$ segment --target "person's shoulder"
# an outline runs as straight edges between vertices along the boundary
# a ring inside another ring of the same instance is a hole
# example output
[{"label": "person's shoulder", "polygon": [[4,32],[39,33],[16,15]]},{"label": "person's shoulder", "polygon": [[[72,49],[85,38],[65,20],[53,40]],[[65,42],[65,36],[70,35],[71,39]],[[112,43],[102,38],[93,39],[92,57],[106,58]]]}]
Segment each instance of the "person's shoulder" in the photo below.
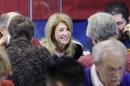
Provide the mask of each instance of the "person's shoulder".
[{"label": "person's shoulder", "polygon": [[47,55],[51,54],[49,52],[45,47],[41,46],[42,45],[36,46],[32,45],[31,50],[31,52],[42,54],[49,54]]},{"label": "person's shoulder", "polygon": [[30,51],[33,53],[34,55],[34,53],[40,57],[48,58],[52,57],[51,56],[50,52],[44,47],[42,46],[33,46],[32,50]]},{"label": "person's shoulder", "polygon": [[80,57],[83,53],[83,47],[82,43],[78,42],[80,41],[72,40],[72,45],[73,45],[76,52],[76,53],[80,53],[81,54]]},{"label": "person's shoulder", "polygon": [[50,64],[54,63],[55,61],[53,57],[48,50],[48,49],[42,46],[37,46],[39,47],[35,46],[34,49],[35,53],[38,57],[38,60],[39,58],[42,62],[43,60],[43,63]]},{"label": "person's shoulder", "polygon": [[72,40],[72,42],[76,47],[80,47],[83,48],[83,46],[81,42],[74,40]]}]

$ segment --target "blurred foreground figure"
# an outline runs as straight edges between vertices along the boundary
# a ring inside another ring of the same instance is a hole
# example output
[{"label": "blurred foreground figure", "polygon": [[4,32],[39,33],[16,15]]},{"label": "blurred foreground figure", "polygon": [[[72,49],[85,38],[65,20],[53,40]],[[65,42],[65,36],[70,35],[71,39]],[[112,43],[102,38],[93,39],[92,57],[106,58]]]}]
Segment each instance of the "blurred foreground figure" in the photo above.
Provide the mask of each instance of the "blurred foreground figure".
[{"label": "blurred foreground figure", "polygon": [[48,67],[47,76],[47,86],[85,86],[85,75],[84,68],[77,62],[72,59],[68,58],[63,59],[65,60],[61,59],[60,59],[57,61],[58,62]]}]

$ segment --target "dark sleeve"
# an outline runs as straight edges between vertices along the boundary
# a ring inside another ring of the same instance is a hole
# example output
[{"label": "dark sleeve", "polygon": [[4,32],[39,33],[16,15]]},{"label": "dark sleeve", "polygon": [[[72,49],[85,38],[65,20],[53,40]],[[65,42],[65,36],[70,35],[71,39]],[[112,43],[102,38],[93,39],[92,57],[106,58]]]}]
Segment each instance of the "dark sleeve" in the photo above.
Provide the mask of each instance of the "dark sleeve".
[{"label": "dark sleeve", "polygon": [[46,86],[46,71],[47,65],[51,64],[51,58],[49,53],[46,49],[42,48],[44,49],[40,48],[33,48],[33,50],[32,48],[30,52],[27,52],[29,53],[25,56],[27,57],[22,57],[25,59],[23,59],[16,64],[14,73],[13,74],[12,78],[14,82],[15,86]]},{"label": "dark sleeve", "polygon": [[[38,67],[36,67],[36,64],[31,62],[27,62],[29,63],[26,63],[26,65],[21,65],[20,67],[20,65],[16,67],[15,66],[16,71],[14,71],[14,73],[12,77],[13,81],[15,85],[16,86],[42,86],[43,85],[44,81],[43,79],[43,84],[42,82],[41,84],[42,81],[40,81],[44,78],[40,78],[42,77],[44,73],[41,75],[41,67],[40,69],[38,65],[37,64]],[[39,70],[37,69],[39,68]]]},{"label": "dark sleeve", "polygon": [[[42,64],[42,59],[40,62],[40,59],[34,56],[34,58],[30,59],[32,58],[25,57],[27,58],[29,58],[24,60],[20,62],[18,62],[20,63],[16,65],[15,70],[13,74],[12,78],[14,82],[15,86],[45,86],[46,82],[45,74],[46,72],[46,68],[45,70],[47,63],[46,65],[45,60]],[[44,63],[44,67],[43,65]]]},{"label": "dark sleeve", "polygon": [[74,60],[80,59],[78,58],[83,55],[83,49],[81,45],[80,44],[76,44],[75,42],[76,47],[75,45],[75,51]]}]

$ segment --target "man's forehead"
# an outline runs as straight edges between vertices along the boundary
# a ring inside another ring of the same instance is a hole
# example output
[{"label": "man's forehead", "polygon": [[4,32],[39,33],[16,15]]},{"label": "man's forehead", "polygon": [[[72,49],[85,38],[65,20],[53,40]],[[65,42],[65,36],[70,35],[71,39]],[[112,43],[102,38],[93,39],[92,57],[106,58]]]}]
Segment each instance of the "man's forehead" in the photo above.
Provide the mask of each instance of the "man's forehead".
[{"label": "man's forehead", "polygon": [[[118,54],[113,54],[109,53],[105,55],[103,56],[105,56],[102,60],[102,62],[103,64],[111,67],[116,68],[120,67],[125,64],[125,57],[120,57],[122,56],[117,53]],[[124,58],[124,59],[123,60],[123,58]]]},{"label": "man's forehead", "polygon": [[122,14],[115,14],[117,15],[112,15],[112,17],[113,17],[115,21],[122,21],[126,19],[124,18],[123,18]]}]

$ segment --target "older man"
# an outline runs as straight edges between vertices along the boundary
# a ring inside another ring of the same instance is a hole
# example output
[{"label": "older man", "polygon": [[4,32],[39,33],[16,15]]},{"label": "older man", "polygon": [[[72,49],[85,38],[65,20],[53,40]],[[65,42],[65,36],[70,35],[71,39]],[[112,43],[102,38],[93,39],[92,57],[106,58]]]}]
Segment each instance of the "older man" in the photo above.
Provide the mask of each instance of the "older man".
[{"label": "older man", "polygon": [[126,72],[124,72],[126,56],[127,56],[127,50],[125,46],[119,41],[115,39],[108,39],[110,40],[103,41],[98,43],[93,47],[92,54],[94,58],[94,63],[91,68],[89,68],[85,69],[87,79],[86,80],[86,86],[130,86],[130,74]]},{"label": "older man", "polygon": [[[96,44],[98,42],[109,39],[110,38],[115,38],[117,37],[119,33],[118,34],[118,29],[116,23],[110,14],[103,12],[99,12],[95,14],[93,14],[93,15],[89,17],[88,22],[87,31],[86,29],[86,34],[93,42],[93,44]],[[79,62],[85,67],[91,66],[91,65],[93,62],[91,54],[89,55],[83,56],[78,59],[78,63]]]},{"label": "older man", "polygon": [[[118,39],[128,48],[126,49],[130,49],[130,43],[129,45],[130,41],[130,33],[129,35],[130,31],[129,29],[125,29],[126,26],[129,21],[129,9],[126,3],[125,3],[120,0],[116,0],[112,1],[112,2],[107,5],[109,6],[106,6],[105,11],[106,12],[110,14],[110,16],[111,14],[116,23],[119,31],[119,34]],[[90,51],[91,51],[91,50],[93,46],[90,38],[88,36],[87,41],[87,50]]]}]

